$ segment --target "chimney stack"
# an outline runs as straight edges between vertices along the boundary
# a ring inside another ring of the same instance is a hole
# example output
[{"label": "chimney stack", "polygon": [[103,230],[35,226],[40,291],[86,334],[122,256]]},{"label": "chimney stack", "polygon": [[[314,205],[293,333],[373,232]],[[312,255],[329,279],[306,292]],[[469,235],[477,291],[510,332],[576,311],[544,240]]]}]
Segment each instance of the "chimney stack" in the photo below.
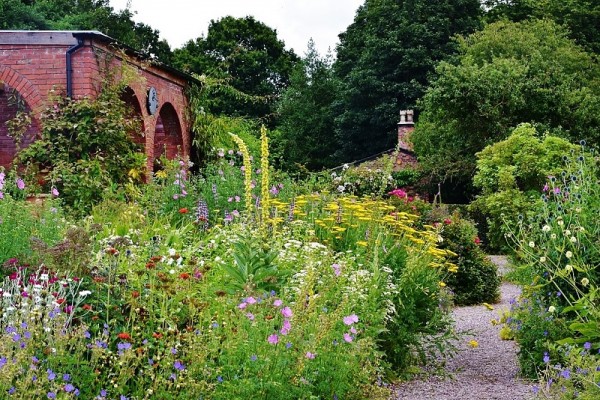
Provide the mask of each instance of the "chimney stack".
[{"label": "chimney stack", "polygon": [[398,124],[398,141],[400,149],[409,151],[413,151],[412,143],[410,141],[410,134],[414,129],[414,123],[413,118],[414,114],[413,110],[400,110],[400,121]]}]

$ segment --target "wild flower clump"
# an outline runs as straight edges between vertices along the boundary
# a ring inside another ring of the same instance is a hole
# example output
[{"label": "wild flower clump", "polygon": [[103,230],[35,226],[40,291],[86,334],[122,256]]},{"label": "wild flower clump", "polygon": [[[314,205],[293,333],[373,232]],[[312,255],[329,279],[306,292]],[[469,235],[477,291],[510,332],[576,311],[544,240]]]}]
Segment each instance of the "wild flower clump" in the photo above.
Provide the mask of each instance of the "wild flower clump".
[{"label": "wild flower clump", "polygon": [[[580,151],[563,156],[563,169],[559,174],[550,176],[541,189],[542,205],[534,219],[530,222],[523,219],[519,229],[513,237],[520,270],[519,277],[524,283],[522,304],[512,317],[511,326],[521,347],[521,364],[523,369],[530,374],[536,371],[547,371],[549,380],[542,387],[552,391],[583,394],[594,393],[596,383],[588,379],[593,375],[589,367],[590,363],[600,368],[598,353],[600,346],[600,309],[597,301],[599,277],[597,267],[600,263],[600,247],[598,242],[600,227],[597,222],[597,211],[600,206],[600,191],[598,183],[598,161],[591,150],[587,152],[583,143]],[[552,359],[552,366],[561,365],[558,376],[553,375],[554,367],[549,368],[545,358]],[[541,331],[541,335],[534,339],[527,327]],[[580,359],[574,355],[583,352],[587,353],[585,359]],[[562,378],[562,386],[553,385],[557,378]],[[577,384],[564,385],[564,380],[568,380]],[[556,344],[570,347],[561,347]]]}]

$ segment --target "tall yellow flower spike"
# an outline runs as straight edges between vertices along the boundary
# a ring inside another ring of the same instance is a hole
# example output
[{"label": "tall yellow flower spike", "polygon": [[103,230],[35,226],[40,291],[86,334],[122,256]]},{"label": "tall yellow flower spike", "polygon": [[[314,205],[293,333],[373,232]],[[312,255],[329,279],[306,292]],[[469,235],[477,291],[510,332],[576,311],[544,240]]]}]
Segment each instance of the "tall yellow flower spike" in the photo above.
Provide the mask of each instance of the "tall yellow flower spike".
[{"label": "tall yellow flower spike", "polygon": [[232,137],[234,141],[239,147],[243,157],[244,173],[245,200],[246,213],[250,216],[252,211],[252,192],[251,181],[252,167],[250,159],[250,155],[247,147],[243,140],[237,135],[232,133],[229,133]]},{"label": "tall yellow flower spike", "polygon": [[269,215],[269,163],[268,158],[269,154],[268,143],[267,130],[263,124],[261,127],[261,175],[262,173],[261,182],[261,227],[265,225]]}]

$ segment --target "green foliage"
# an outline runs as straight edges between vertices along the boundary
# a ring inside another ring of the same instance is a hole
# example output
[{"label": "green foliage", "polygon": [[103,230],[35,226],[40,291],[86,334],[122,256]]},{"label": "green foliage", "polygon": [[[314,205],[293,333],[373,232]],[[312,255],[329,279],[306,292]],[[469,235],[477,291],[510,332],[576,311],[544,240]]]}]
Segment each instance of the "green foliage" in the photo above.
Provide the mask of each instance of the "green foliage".
[{"label": "green foliage", "polygon": [[235,290],[250,293],[279,289],[281,274],[278,270],[277,266],[274,262],[277,257],[276,252],[264,246],[251,236],[244,238],[240,238],[233,243],[233,265],[222,265],[229,278],[227,286]]},{"label": "green foliage", "polygon": [[413,108],[418,98],[422,96],[429,81],[428,75],[434,70],[434,66],[454,53],[456,46],[451,39],[454,35],[471,33],[479,27],[480,4],[478,0],[428,1],[366,0],[358,10],[353,23],[341,34],[334,69],[337,77],[340,81],[340,91],[335,107],[337,129],[336,138],[338,145],[337,157],[340,162],[349,162],[392,148],[397,140],[396,129],[399,110]]},{"label": "green foliage", "polygon": [[62,200],[75,212],[89,211],[94,203],[99,201],[106,191],[114,191],[130,182],[136,182],[145,168],[145,156],[133,142],[131,135],[138,133],[139,121],[131,118],[125,104],[119,97],[120,87],[111,87],[107,86],[95,100],[87,98],[76,100],[65,98],[57,100],[56,104],[46,109],[41,118],[42,128],[41,137],[29,146],[18,153],[17,160],[33,172],[48,171],[47,182],[58,188]]},{"label": "green foliage", "polygon": [[[513,331],[522,351],[521,368],[529,375],[546,368],[546,377],[554,379],[554,374],[570,370],[575,380],[581,380],[585,375],[581,364],[570,364],[577,359],[571,350],[557,345],[575,346],[574,351],[583,355],[595,354],[584,361],[598,364],[597,345],[600,336],[599,323],[600,313],[598,305],[598,267],[600,259],[599,227],[597,221],[597,212],[600,202],[598,162],[593,153],[582,147],[581,152],[573,152],[565,156],[562,162],[563,172],[549,178],[541,202],[534,215],[522,222],[511,237],[524,295],[524,299],[513,313]],[[561,363],[560,371],[545,366],[544,353],[548,353],[553,366]],[[594,394],[595,386],[586,384],[579,388],[584,398],[586,393]],[[532,332],[544,330],[548,332],[534,339]],[[561,389],[548,388],[552,391]]]},{"label": "green foliage", "polygon": [[522,124],[515,129],[508,138],[487,147],[477,154],[477,172],[473,181],[474,185],[482,192],[470,206],[486,215],[488,225],[488,238],[493,249],[505,249],[506,245],[505,235],[516,228],[520,218],[532,214],[541,203],[539,192],[548,176],[557,175],[562,169],[563,158],[577,147],[563,139],[549,135],[539,138],[535,128],[529,124]]},{"label": "green foliage", "polygon": [[[39,245],[52,246],[59,242],[65,225],[62,219],[62,213],[56,201],[48,200],[41,204],[30,204],[20,200],[16,200],[11,196],[5,193],[0,200],[0,266],[10,259],[17,259],[35,263],[49,260],[36,252]],[[0,267],[0,280],[3,280],[8,270]]]},{"label": "green foliage", "polygon": [[239,18],[228,16],[215,21],[211,20],[206,37],[201,37],[190,41],[174,52],[174,65],[180,69],[224,80],[238,91],[251,96],[263,98],[261,102],[246,102],[242,105],[234,98],[223,96],[210,109],[211,113],[258,118],[272,123],[275,101],[289,82],[289,76],[297,59],[293,51],[286,50],[283,42],[277,38],[276,31],[251,17]]},{"label": "green foliage", "polygon": [[312,171],[334,166],[332,157],[336,147],[334,134],[335,125],[331,106],[337,97],[337,85],[333,74],[331,56],[321,57],[315,48],[313,40],[308,42],[308,49],[302,61],[297,64],[290,77],[290,84],[281,97],[278,105],[280,138],[279,146],[283,147],[280,164],[283,169],[290,170],[305,168]]},{"label": "green foliage", "polygon": [[489,25],[482,31],[459,40],[459,56],[455,62],[441,62],[437,68],[437,77],[420,103],[423,112],[411,137],[423,168],[438,181],[451,180],[469,183],[475,171],[475,154],[486,146],[505,138],[516,125],[525,122],[536,123],[540,128],[576,140],[584,139],[593,144],[600,143],[600,67],[593,57],[567,38],[564,30],[550,21],[533,21],[520,23],[500,22]]},{"label": "green foliage", "polygon": [[484,18],[489,21],[496,21],[500,19],[506,19],[517,22],[529,19],[550,19],[566,27],[572,39],[596,54],[600,53],[600,36],[596,27],[600,25],[600,4],[594,1],[578,0],[563,1],[559,0],[547,0],[543,1],[531,0],[516,0],[511,1],[501,0],[486,0],[485,4],[489,8]]},{"label": "green foliage", "polygon": [[451,251],[458,255],[451,261],[458,266],[457,271],[448,275],[444,281],[453,293],[454,303],[458,305],[468,305],[486,303],[494,303],[498,301],[500,281],[496,267],[487,257],[481,248],[477,230],[473,222],[462,218],[456,212],[438,223],[443,226],[441,233],[443,240],[438,247]]}]

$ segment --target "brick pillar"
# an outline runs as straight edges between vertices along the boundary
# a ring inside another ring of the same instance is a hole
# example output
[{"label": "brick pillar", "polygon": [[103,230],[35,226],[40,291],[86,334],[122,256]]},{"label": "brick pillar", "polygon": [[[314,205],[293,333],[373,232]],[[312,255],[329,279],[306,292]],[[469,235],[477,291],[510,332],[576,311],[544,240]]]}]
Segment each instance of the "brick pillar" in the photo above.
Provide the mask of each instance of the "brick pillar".
[{"label": "brick pillar", "polygon": [[400,122],[398,122],[398,141],[400,149],[407,150],[413,152],[413,147],[410,141],[410,135],[414,128],[414,124],[413,117],[414,113],[413,110],[400,110]]}]

